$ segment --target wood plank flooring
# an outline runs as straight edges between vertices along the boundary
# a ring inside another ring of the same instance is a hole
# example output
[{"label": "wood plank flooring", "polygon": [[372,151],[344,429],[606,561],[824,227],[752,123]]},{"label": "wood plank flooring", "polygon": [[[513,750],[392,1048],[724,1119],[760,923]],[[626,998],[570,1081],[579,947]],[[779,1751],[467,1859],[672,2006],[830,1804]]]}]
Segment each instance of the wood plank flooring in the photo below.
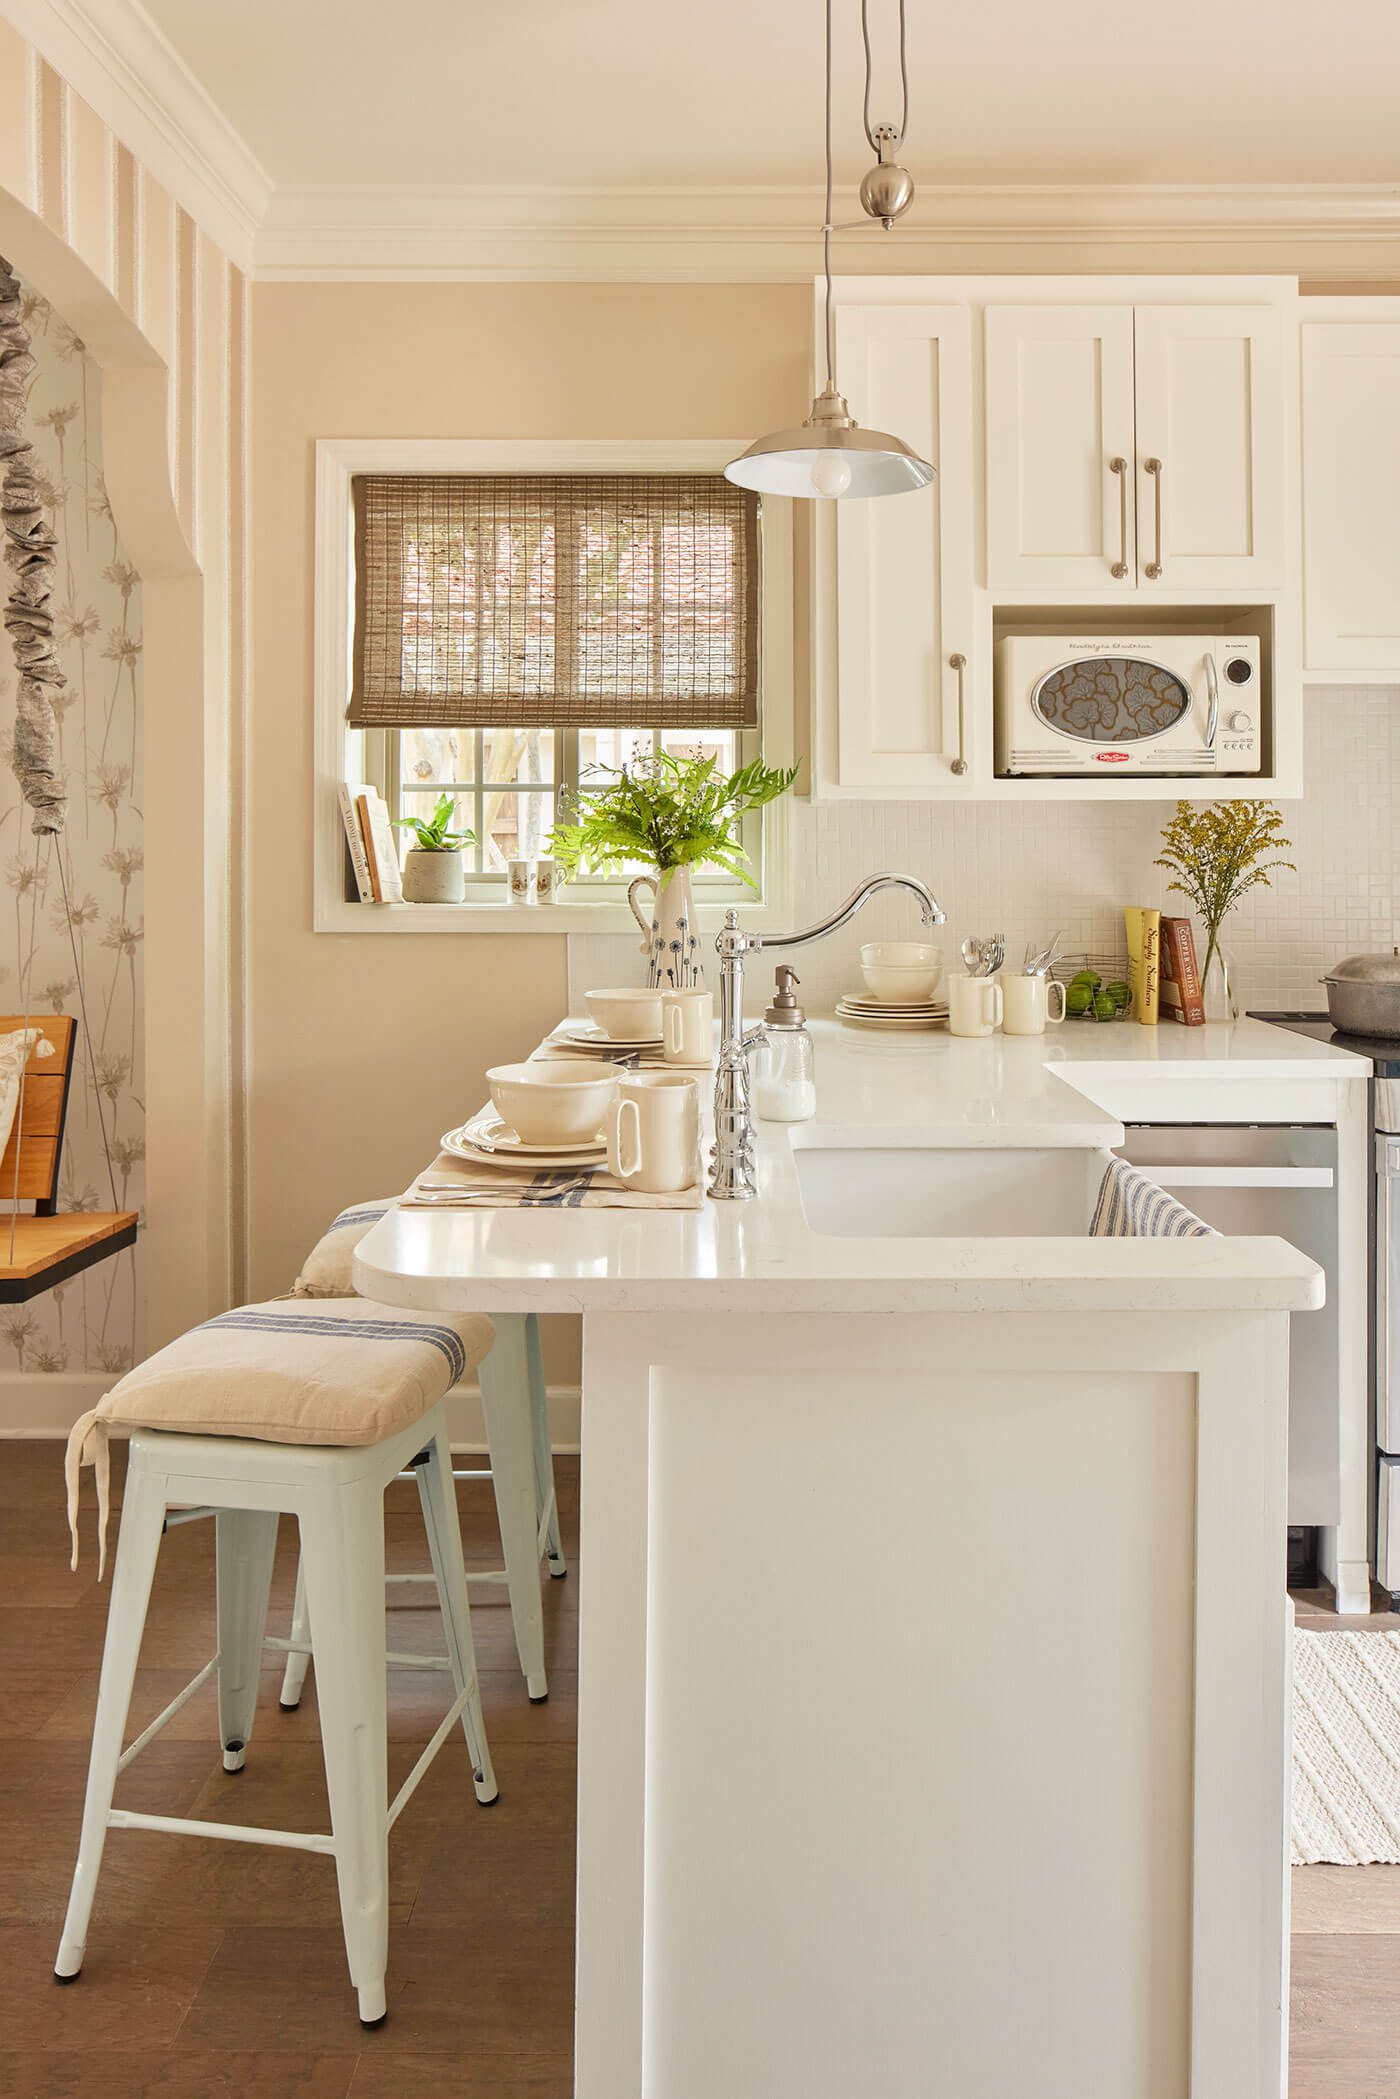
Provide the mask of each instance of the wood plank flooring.
[{"label": "wood plank flooring", "polygon": [[[569,1579],[544,1585],[551,1700],[531,1707],[516,1666],[504,1590],[477,1590],[473,1616],[501,1801],[487,1811],[475,1805],[460,1738],[445,1749],[395,1831],[391,1849],[390,2021],[376,2033],[360,2029],[345,1969],[331,1862],[305,1855],[118,1831],[110,1836],[82,1980],[59,1989],[50,1973],[73,1862],[108,1591],[97,1587],[89,1502],[81,1571],[68,1573],[59,1445],[0,1442],[0,1969],[7,1981],[0,2033],[0,2099],[519,2099],[569,2099],[571,2084],[578,1486],[576,1461],[558,1461]],[[1291,2099],[1396,2099],[1400,2092],[1400,1868],[1313,1868],[1295,1871]],[[210,1692],[199,1695],[125,1777],[118,1797],[133,1806],[300,1827],[327,1827],[312,1676],[300,1712],[285,1716],[275,1702],[282,1665],[269,1660],[246,1772],[222,1774]],[[163,1547],[131,1724],[145,1725],[212,1649],[212,1527],[193,1524],[170,1532]],[[441,1710],[441,1682],[419,1672],[391,1677],[391,1784],[406,1772]],[[488,1486],[458,1488],[469,1565],[494,1565],[500,1556]],[[387,1515],[392,1566],[427,1567],[412,1487],[393,1489]],[[436,1614],[401,1589],[390,1607],[394,1646],[437,1649]],[[289,1614],[294,1566],[287,1525],[274,1581],[274,1627]],[[1299,1597],[1299,1622],[1334,1626],[1324,1595]]]},{"label": "wood plank flooring", "polygon": [[[487,1810],[476,1804],[461,1735],[447,1743],[391,1839],[390,2020],[372,2034],[360,2029],[344,1963],[332,1862],[319,1856],[130,1832],[109,1835],[82,1979],[61,1989],[50,1973],[74,1858],[108,1591],[97,1585],[89,1474],[81,1570],[68,1573],[60,1445],[0,1442],[0,1971],[8,1978],[0,2037],[0,2099],[441,2099],[567,2099],[571,2092],[577,1572],[577,1461],[557,1463],[569,1578],[544,1582],[550,1701],[532,1707],[517,1667],[504,1588],[476,1589],[472,1615],[500,1800]],[[121,1780],[117,1799],[135,1807],[300,1828],[328,1828],[312,1673],[298,1713],[279,1711],[280,1663],[268,1658],[247,1769],[233,1778],[221,1772],[211,1691],[199,1694]],[[163,1545],[129,1732],[151,1719],[212,1652],[212,1525],[193,1524],[170,1531]],[[398,1670],[391,1675],[390,1788],[403,1779],[444,1707],[441,1677]],[[391,1566],[400,1572],[428,1566],[413,1486],[392,1488],[387,1523]],[[391,1645],[441,1652],[438,1619],[417,1587],[390,1592]],[[468,1567],[500,1563],[489,1485],[458,1487]],[[292,1526],[284,1524],[273,1589],[272,1630],[289,1616],[295,1567]]]}]

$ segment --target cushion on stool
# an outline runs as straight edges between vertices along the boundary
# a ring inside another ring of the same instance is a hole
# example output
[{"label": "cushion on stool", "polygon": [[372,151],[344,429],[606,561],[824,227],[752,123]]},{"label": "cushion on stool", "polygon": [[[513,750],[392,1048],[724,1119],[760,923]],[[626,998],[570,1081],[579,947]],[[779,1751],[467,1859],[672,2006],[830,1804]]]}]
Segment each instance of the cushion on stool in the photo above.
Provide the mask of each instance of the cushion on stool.
[{"label": "cushion on stool", "polygon": [[67,1457],[73,1564],[77,1564],[76,1505],[78,1469],[90,1453],[98,1468],[99,1508],[105,1501],[105,1433],[110,1424],[298,1444],[357,1445],[379,1443],[424,1415],[489,1352],[495,1335],[492,1322],[483,1315],[422,1314],[357,1298],[312,1305],[279,1300],[235,1309],[207,1321],[159,1351],[122,1378],[70,1434]]},{"label": "cushion on stool", "polygon": [[318,1241],[306,1258],[291,1293],[292,1298],[343,1298],[357,1295],[351,1273],[354,1250],[375,1223],[393,1207],[396,1199],[391,1197],[354,1205],[341,1212]]}]

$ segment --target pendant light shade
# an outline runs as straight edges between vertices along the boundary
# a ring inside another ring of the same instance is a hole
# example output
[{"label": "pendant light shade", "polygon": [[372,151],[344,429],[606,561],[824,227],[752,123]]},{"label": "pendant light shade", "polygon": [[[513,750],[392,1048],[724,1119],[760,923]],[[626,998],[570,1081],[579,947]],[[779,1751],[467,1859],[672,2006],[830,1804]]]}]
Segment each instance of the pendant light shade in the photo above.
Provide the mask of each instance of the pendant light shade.
[{"label": "pendant light shade", "polygon": [[[865,498],[907,492],[929,486],[936,470],[895,435],[858,426],[836,384],[834,319],[830,253],[833,183],[832,142],[832,0],[825,0],[825,217],[822,229],[825,285],[825,384],[803,425],[763,435],[724,468],[726,477],[740,486],[777,496],[824,499]],[[897,133],[887,127],[872,131],[868,117],[870,90],[870,44],[863,0],[862,20],[866,53],[867,136],[880,152],[880,165],[862,186],[865,208],[889,227],[910,201],[914,187],[906,172],[891,163],[892,150],[902,143],[908,112],[904,0],[900,0],[901,71],[905,85],[904,119]],[[874,183],[879,193],[866,198],[863,190]]]},{"label": "pendant light shade", "polygon": [[741,486],[777,496],[827,499],[872,497],[906,492],[928,486],[936,472],[895,435],[861,428],[850,418],[844,399],[830,387],[814,401],[811,415],[802,426],[762,436],[724,469],[727,478]]}]

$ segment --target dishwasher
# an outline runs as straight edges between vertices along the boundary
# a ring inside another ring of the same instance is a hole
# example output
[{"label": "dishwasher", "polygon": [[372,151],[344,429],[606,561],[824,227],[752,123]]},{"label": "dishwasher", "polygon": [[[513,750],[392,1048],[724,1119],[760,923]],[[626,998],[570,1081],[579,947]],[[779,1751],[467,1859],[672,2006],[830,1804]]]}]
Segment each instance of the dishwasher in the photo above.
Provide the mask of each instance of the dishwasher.
[{"label": "dishwasher", "polygon": [[1335,1280],[1337,1252],[1336,1132],[1328,1126],[1129,1124],[1120,1154],[1178,1197],[1207,1223],[1228,1236],[1280,1236],[1319,1263],[1327,1274],[1327,1302],[1322,1309],[1295,1316],[1291,1323],[1290,1358],[1288,1519],[1290,1528],[1336,1526],[1340,1516],[1339,1403],[1336,1376],[1338,1342]]}]

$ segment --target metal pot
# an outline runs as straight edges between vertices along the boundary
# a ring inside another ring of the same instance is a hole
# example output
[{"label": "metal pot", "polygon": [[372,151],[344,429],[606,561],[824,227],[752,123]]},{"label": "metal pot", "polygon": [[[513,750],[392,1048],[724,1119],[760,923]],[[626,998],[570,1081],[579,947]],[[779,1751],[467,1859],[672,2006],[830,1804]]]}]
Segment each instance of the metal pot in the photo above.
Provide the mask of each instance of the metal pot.
[{"label": "metal pot", "polygon": [[1334,1027],[1346,1033],[1400,1038],[1400,946],[1387,953],[1351,956],[1336,965],[1322,981],[1327,989],[1329,1012]]}]

